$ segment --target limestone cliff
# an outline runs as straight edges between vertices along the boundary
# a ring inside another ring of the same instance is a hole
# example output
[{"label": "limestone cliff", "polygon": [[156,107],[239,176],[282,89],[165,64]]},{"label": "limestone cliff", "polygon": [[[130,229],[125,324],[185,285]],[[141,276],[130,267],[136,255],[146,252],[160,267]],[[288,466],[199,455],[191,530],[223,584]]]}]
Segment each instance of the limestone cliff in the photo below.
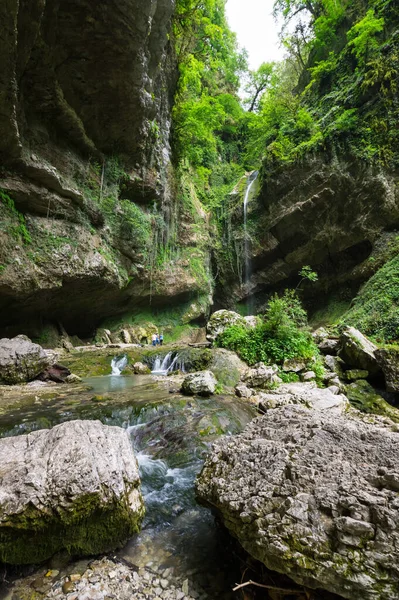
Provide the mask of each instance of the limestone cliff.
[{"label": "limestone cliff", "polygon": [[[399,225],[398,174],[372,167],[354,157],[332,155],[327,153],[308,156],[305,160],[281,166],[272,171],[264,169],[260,176],[259,191],[249,203],[247,234],[250,240],[252,274],[248,282],[239,279],[233,269],[225,269],[225,286],[234,286],[234,299],[240,301],[254,295],[260,303],[271,292],[287,287],[295,287],[299,280],[298,271],[307,263],[319,273],[319,282],[309,287],[309,295],[318,302],[339,290],[347,290],[349,299],[355,295],[361,283],[370,277],[381,264],[380,255],[385,254],[388,259],[387,249],[396,235],[394,231]],[[230,252],[240,255],[243,264],[243,188],[241,184],[230,197]]]},{"label": "limestone cliff", "polygon": [[[84,0],[9,0],[1,5],[0,126],[0,329],[3,333],[21,332],[36,333],[46,321],[61,321],[70,333],[89,334],[103,317],[135,309],[140,303],[181,302],[209,294],[209,280],[202,274],[207,268],[207,255],[193,233],[197,226],[190,212],[181,208],[171,166],[170,133],[171,109],[178,75],[171,34],[175,0],[117,0],[95,3]],[[198,276],[192,256],[201,258],[204,268]],[[197,215],[196,219],[206,223],[206,215]]]}]

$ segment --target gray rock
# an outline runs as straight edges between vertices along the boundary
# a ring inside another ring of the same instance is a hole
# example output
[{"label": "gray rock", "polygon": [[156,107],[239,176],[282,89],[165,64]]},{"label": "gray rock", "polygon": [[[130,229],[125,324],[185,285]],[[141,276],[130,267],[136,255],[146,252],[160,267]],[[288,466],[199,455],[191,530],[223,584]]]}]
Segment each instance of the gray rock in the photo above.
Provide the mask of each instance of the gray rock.
[{"label": "gray rock", "polygon": [[305,373],[304,372],[301,376],[301,379],[303,382],[312,381],[316,379],[316,375],[314,371],[309,371]]},{"label": "gray rock", "polygon": [[352,327],[347,327],[341,335],[340,339],[341,349],[339,354],[344,361],[349,365],[354,368],[367,370],[372,375],[377,373],[380,369],[375,354],[378,346],[375,345],[359,331]]},{"label": "gray rock", "polygon": [[209,370],[189,374],[185,378],[182,384],[181,390],[183,394],[190,395],[194,395],[207,396],[211,395],[215,392],[217,381],[213,373]]},{"label": "gray rock", "polygon": [[381,348],[375,351],[375,355],[378,363],[382,370],[385,378],[386,386],[387,391],[396,393],[399,392],[399,349],[392,347],[387,348]]},{"label": "gray rock", "polygon": [[278,373],[278,367],[275,365],[271,366],[267,366],[262,362],[256,364],[253,368],[248,369],[242,376],[242,380],[250,387],[267,388],[274,382],[273,379]]},{"label": "gray rock", "polygon": [[144,506],[140,491],[140,482],[137,464],[127,432],[121,428],[105,426],[98,421],[70,421],[57,426],[52,429],[33,432],[28,435],[0,439],[0,460],[1,468],[0,491],[0,561],[15,564],[24,564],[41,562],[64,548],[73,555],[91,555],[112,549],[139,529],[144,512]]},{"label": "gray rock", "polygon": [[288,359],[284,361],[283,367],[283,371],[286,372],[295,372],[297,373],[306,369],[306,365],[304,361],[299,360],[295,359]]},{"label": "gray rock", "polygon": [[215,445],[197,481],[197,493],[200,499],[216,511],[226,526],[247,552],[273,570],[287,575],[299,584],[311,588],[321,588],[351,600],[396,600],[399,596],[399,529],[398,509],[399,472],[395,458],[399,451],[399,434],[377,417],[361,417],[345,413],[309,410],[302,406],[287,406],[273,410],[250,423],[241,435],[222,439]]},{"label": "gray rock", "polygon": [[334,355],[338,352],[340,345],[339,339],[327,338],[320,342],[318,345],[320,352],[326,355]]},{"label": "gray rock", "polygon": [[250,397],[254,394],[254,391],[247,386],[243,383],[240,383],[236,386],[235,391],[236,395],[241,398],[245,398],[246,399]]},{"label": "gray rock", "polygon": [[339,357],[330,355],[326,355],[324,358],[324,364],[326,368],[335,374],[339,377],[344,377],[344,370],[345,364],[343,360]]},{"label": "gray rock", "polygon": [[319,389],[314,382],[298,383],[283,384],[275,390],[270,390],[268,393],[260,392],[257,397],[260,408],[265,411],[276,408],[288,405],[302,405],[317,411],[323,411],[330,410],[336,412],[343,413],[348,409],[349,405],[348,399],[342,394],[335,394],[329,389]]},{"label": "gray rock", "polygon": [[23,335],[19,335],[11,339],[6,338],[0,339],[0,382],[7,384],[16,384],[26,382],[31,380],[38,376],[43,370],[52,365],[55,361],[55,353],[47,353],[40,345],[32,343],[30,339]]},{"label": "gray rock", "polygon": [[133,370],[135,374],[147,374],[151,373],[151,369],[148,366],[141,362],[135,362],[133,366]]}]

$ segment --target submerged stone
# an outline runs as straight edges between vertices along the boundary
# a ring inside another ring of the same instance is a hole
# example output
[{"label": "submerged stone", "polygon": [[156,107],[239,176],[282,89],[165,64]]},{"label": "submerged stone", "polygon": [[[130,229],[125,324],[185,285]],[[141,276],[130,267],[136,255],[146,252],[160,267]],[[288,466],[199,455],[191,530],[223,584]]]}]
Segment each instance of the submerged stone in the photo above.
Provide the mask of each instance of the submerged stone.
[{"label": "submerged stone", "polygon": [[60,550],[65,550],[72,555],[89,555],[112,550],[139,530],[144,513],[138,468],[128,433],[119,427],[106,426],[97,421],[70,421],[57,426],[50,430],[41,430],[22,436],[0,439],[0,460],[1,468],[0,491],[0,561],[13,564],[26,564],[44,561]]}]

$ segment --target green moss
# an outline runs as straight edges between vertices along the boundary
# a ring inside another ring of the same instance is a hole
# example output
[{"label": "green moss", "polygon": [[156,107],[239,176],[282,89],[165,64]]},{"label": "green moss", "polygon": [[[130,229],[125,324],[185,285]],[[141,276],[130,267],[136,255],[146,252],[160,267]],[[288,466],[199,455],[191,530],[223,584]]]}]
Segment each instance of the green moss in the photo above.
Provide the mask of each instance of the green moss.
[{"label": "green moss", "polygon": [[369,383],[364,380],[358,380],[356,382],[346,386],[346,394],[351,404],[360,411],[365,413],[381,415],[389,418],[395,422],[399,422],[399,410],[393,407],[384,400],[381,396],[377,394]]},{"label": "green moss", "polygon": [[99,506],[99,498],[92,493],[78,499],[72,510],[59,509],[57,514],[50,513],[46,515],[31,506],[21,514],[15,516],[0,527],[0,561],[12,564],[26,564],[42,562],[64,548],[72,556],[83,556],[96,554],[114,549],[127,539],[134,533],[139,531],[144,513],[144,507],[138,515],[134,515],[130,512],[127,500],[118,502],[103,508]]}]

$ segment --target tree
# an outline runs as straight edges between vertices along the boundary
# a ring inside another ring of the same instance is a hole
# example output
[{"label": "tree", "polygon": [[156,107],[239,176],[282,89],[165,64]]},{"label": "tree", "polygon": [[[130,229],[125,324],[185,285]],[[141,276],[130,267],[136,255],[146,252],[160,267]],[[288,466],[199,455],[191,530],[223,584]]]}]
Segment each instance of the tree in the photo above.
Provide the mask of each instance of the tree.
[{"label": "tree", "polygon": [[250,106],[248,110],[250,112],[258,111],[259,107],[259,103],[263,92],[267,89],[271,82],[272,75],[275,67],[275,63],[268,63],[266,62],[261,64],[259,68],[255,71],[249,71],[248,82],[245,87],[245,91],[249,96],[245,103]]}]

